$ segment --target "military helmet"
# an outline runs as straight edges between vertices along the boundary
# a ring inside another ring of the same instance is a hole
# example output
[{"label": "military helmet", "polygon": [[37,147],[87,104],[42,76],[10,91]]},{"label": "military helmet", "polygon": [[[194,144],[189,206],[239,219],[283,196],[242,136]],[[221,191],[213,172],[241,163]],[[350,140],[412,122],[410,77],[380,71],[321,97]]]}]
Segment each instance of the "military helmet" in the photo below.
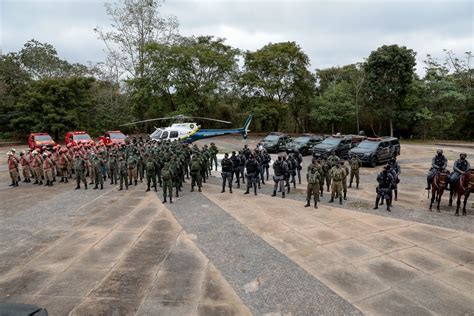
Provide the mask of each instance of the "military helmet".
[{"label": "military helmet", "polygon": [[443,150],[441,149],[437,149],[437,151],[436,151],[438,155],[439,155],[443,154]]},{"label": "military helmet", "polygon": [[463,155],[465,159],[467,157],[467,153],[463,152],[459,154],[461,158]]}]

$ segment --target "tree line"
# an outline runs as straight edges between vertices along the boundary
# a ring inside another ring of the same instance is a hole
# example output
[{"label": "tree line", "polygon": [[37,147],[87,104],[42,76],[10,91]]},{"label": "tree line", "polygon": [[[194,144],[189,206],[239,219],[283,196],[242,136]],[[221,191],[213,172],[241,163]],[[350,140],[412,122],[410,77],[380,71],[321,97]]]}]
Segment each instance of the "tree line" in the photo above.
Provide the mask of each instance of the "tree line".
[{"label": "tree line", "polygon": [[[0,57],[0,138],[21,138],[31,132],[46,131],[56,138],[61,138],[68,130],[86,130],[96,137],[106,130],[116,129],[122,123],[177,114],[204,116],[232,121],[239,126],[248,113],[253,113],[252,131],[272,131],[334,133],[358,133],[361,129],[370,135],[392,135],[406,138],[473,139],[474,106],[472,56],[470,51],[460,58],[447,49],[443,60],[438,60],[428,55],[424,62],[425,76],[419,77],[416,73],[416,52],[400,45],[385,45],[376,49],[364,60],[356,64],[311,70],[309,57],[296,42],[270,43],[255,51],[244,51],[226,44],[225,39],[208,36],[181,36],[178,31],[179,25],[175,17],[161,15],[160,8],[163,3],[157,0],[123,0],[115,4],[106,4],[106,10],[114,25],[106,32],[99,26],[95,30],[107,49],[107,59],[101,63],[85,65],[69,62],[60,58],[52,45],[30,39],[19,52],[11,52]],[[125,132],[151,132],[153,123],[130,126]],[[206,127],[221,127],[216,123],[205,123]]]}]

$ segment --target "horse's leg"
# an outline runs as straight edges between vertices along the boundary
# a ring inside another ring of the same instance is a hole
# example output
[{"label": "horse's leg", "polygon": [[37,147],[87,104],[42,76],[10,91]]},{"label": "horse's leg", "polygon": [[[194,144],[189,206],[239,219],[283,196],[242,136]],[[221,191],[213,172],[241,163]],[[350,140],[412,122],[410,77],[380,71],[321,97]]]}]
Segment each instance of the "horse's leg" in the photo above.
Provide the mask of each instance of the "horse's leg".
[{"label": "horse's leg", "polygon": [[455,215],[458,216],[459,216],[459,212],[461,200],[461,196],[462,195],[458,194],[456,203],[457,207],[456,206],[456,211]]},{"label": "horse's leg", "polygon": [[441,198],[443,194],[444,190],[440,190],[442,191],[438,192],[438,200],[437,207],[437,211],[440,212],[440,204]]},{"label": "horse's leg", "polygon": [[467,216],[466,208],[466,204],[470,195],[470,190],[468,190],[470,189],[466,190],[463,206],[463,216]]},{"label": "horse's leg", "polygon": [[449,202],[448,206],[452,206],[452,201],[454,192],[452,188],[451,187],[450,192]]},{"label": "horse's leg", "polygon": [[432,195],[431,200],[429,208],[430,212],[432,209],[432,204],[434,203],[436,196],[435,192],[434,191],[434,187],[432,187],[432,193],[431,191]]}]

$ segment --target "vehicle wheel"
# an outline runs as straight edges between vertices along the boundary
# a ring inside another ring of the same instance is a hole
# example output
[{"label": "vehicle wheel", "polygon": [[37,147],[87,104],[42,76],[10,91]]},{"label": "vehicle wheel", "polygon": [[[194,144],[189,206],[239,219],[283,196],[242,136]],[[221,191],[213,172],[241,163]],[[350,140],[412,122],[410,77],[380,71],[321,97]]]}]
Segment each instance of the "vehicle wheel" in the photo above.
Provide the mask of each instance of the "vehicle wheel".
[{"label": "vehicle wheel", "polygon": [[378,161],[377,157],[372,157],[370,161],[370,166],[373,168],[377,166]]}]

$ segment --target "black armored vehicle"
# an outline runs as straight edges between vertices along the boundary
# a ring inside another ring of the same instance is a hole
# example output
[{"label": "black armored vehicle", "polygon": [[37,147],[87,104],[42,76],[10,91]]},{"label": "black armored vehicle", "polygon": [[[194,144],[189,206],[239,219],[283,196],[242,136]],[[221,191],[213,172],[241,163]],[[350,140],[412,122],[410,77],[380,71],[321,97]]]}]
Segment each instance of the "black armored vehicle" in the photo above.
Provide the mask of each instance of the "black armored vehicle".
[{"label": "black armored vehicle", "polygon": [[368,164],[369,166],[373,167],[377,166],[377,164],[388,161],[393,155],[398,155],[400,152],[400,145],[398,139],[391,137],[386,137],[382,138],[379,137],[375,138],[369,138],[361,142],[355,147],[350,150],[349,154],[358,156],[364,164]]},{"label": "black armored vehicle", "polygon": [[286,145],[286,152],[288,153],[299,152],[303,155],[308,155],[312,153],[312,150],[315,145],[322,142],[324,138],[323,136],[320,136],[312,134],[302,134],[302,135],[294,139]]},{"label": "black armored vehicle", "polygon": [[261,142],[262,146],[270,153],[277,153],[285,150],[286,149],[286,145],[292,140],[290,136],[286,134],[277,132],[272,132],[264,138]]}]

